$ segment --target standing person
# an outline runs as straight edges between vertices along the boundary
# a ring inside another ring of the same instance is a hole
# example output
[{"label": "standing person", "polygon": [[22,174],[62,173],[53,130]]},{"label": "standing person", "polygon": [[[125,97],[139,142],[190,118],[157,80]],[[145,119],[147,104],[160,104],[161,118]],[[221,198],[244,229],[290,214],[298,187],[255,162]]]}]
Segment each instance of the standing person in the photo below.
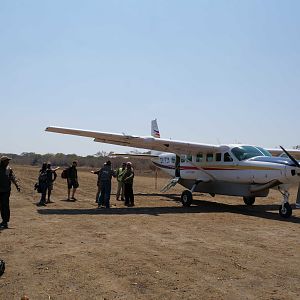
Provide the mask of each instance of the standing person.
[{"label": "standing person", "polygon": [[8,166],[11,159],[12,158],[10,158],[6,156],[2,156],[0,159],[0,209],[1,213],[2,221],[0,224],[0,229],[6,229],[8,228],[8,224],[10,220],[10,210],[9,201],[11,190],[11,182],[13,182],[16,187],[18,192],[20,192],[20,188],[18,184],[18,181],[15,176],[12,169]]},{"label": "standing person", "polygon": [[47,186],[47,163],[43,162],[42,167],[39,172],[38,181],[38,192],[41,193],[41,198],[39,202],[38,201],[37,206],[46,206],[46,202]]},{"label": "standing person", "polygon": [[[78,200],[75,197],[76,190],[79,186],[78,180],[77,169],[77,161],[73,161],[72,164],[72,166],[68,168],[67,172],[67,176],[68,194],[68,198],[67,200],[72,200],[74,201]],[[71,199],[70,198],[71,190],[73,187],[72,194],[72,195]]]},{"label": "standing person", "polygon": [[111,185],[111,181],[112,177],[116,177],[115,173],[111,166],[111,161],[107,161],[105,165],[100,169],[99,175],[100,177],[101,191],[98,202],[98,208],[104,207],[104,203],[106,208],[110,208],[110,201]]},{"label": "standing person", "polygon": [[118,184],[116,196],[116,200],[119,200],[120,194],[121,196],[121,201],[124,201],[124,184],[122,180],[122,178],[125,172],[126,168],[126,164],[127,163],[123,162],[121,167],[116,170],[116,176]]},{"label": "standing person", "polygon": [[134,206],[134,202],[133,185],[134,172],[132,166],[131,162],[127,162],[126,167],[126,169],[122,178],[122,180],[124,184],[125,204],[127,206]]},{"label": "standing person", "polygon": [[[98,203],[99,196],[101,191],[101,186],[100,173],[101,169],[95,171],[91,171],[92,174],[94,174],[98,175],[97,183],[97,187],[96,200],[95,202]],[[105,162],[103,166],[107,165],[106,164]]]},{"label": "standing person", "polygon": [[47,184],[48,198],[46,202],[46,203],[50,203],[51,191],[52,193],[53,187],[54,181],[55,181],[57,177],[57,173],[55,172],[60,168],[58,167],[54,169],[51,168],[51,162],[50,164],[48,161],[46,170],[47,176]]}]

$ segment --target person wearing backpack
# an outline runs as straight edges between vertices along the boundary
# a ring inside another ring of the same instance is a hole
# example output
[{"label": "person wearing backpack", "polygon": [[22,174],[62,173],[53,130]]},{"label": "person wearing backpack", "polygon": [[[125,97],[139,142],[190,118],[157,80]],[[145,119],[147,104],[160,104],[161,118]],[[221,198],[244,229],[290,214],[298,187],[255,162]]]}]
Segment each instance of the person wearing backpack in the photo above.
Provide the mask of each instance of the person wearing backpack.
[{"label": "person wearing backpack", "polygon": [[47,163],[43,162],[42,167],[39,172],[38,181],[38,192],[41,193],[41,198],[39,202],[38,201],[37,206],[46,206],[46,202],[47,184]]},{"label": "person wearing backpack", "polygon": [[[68,192],[68,196],[67,200],[70,201],[70,200],[74,201],[78,200],[75,197],[76,190],[79,186],[78,180],[77,169],[77,161],[73,161],[72,166],[67,169],[67,178]],[[73,188],[72,192],[72,196],[70,199],[71,190]]]}]

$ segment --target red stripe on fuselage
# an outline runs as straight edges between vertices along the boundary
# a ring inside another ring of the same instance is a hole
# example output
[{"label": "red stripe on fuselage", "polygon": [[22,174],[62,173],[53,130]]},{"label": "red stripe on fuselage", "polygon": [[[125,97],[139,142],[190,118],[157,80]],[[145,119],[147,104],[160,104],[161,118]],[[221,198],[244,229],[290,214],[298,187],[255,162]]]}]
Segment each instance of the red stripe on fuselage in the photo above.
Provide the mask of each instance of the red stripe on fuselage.
[{"label": "red stripe on fuselage", "polygon": [[[210,171],[215,170],[225,171],[226,170],[238,170],[235,168],[225,168],[207,167],[199,168],[195,166],[180,166],[180,170],[201,170],[201,169]],[[163,169],[175,169],[175,166],[171,165],[164,165],[154,162],[153,162],[155,165]]]}]

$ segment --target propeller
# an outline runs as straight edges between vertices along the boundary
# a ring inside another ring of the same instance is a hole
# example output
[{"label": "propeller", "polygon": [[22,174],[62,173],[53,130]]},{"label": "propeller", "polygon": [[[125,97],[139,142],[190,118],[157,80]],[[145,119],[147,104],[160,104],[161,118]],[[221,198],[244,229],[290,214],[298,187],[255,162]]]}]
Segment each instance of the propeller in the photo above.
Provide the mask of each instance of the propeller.
[{"label": "propeller", "polygon": [[[300,165],[298,161],[287,151],[281,146],[280,147],[288,157],[292,160],[296,167],[300,168]],[[296,208],[300,208],[300,184],[299,182],[298,189],[296,200]]]},{"label": "propeller", "polygon": [[300,208],[300,183],[299,183],[297,195],[296,200],[296,208]]},{"label": "propeller", "polygon": [[300,165],[298,161],[287,151],[281,146],[280,147],[289,158],[294,163],[296,167],[300,168]]}]

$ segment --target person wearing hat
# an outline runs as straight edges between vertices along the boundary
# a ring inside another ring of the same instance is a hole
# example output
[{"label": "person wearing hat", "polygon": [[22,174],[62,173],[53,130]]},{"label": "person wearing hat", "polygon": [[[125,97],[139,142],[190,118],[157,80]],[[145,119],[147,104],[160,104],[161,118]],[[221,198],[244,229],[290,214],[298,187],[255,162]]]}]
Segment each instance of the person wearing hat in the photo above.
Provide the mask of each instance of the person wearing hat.
[{"label": "person wearing hat", "polygon": [[55,181],[57,177],[57,173],[55,172],[60,168],[58,167],[57,167],[53,169],[51,168],[51,164],[49,161],[47,164],[47,171],[46,169],[47,177],[47,185],[48,197],[46,203],[51,203],[51,201],[50,199],[54,184],[54,180]]},{"label": "person wearing hat", "polygon": [[111,166],[111,161],[108,160],[104,166],[100,169],[99,176],[100,180],[101,192],[98,201],[98,208],[102,208],[105,205],[106,208],[110,208],[110,201],[111,185],[111,181],[112,177],[116,177],[116,175],[114,171]]},{"label": "person wearing hat", "polygon": [[7,229],[8,227],[8,223],[10,220],[10,210],[9,201],[11,190],[11,182],[13,182],[19,192],[20,192],[20,188],[18,182],[18,181],[15,176],[12,169],[8,166],[11,159],[12,158],[10,158],[6,156],[2,156],[0,159],[0,209],[1,213],[2,221],[0,224],[0,229]]},{"label": "person wearing hat", "polygon": [[122,178],[122,180],[124,184],[125,204],[127,206],[134,206],[134,202],[133,185],[134,172],[132,166],[131,162],[127,162],[126,167],[126,169]]},{"label": "person wearing hat", "polygon": [[121,201],[124,201],[124,183],[122,182],[122,178],[126,169],[126,164],[124,161],[122,164],[122,167],[119,167],[116,171],[116,176],[118,184],[116,196],[116,200],[119,200],[120,194],[121,196]]}]

